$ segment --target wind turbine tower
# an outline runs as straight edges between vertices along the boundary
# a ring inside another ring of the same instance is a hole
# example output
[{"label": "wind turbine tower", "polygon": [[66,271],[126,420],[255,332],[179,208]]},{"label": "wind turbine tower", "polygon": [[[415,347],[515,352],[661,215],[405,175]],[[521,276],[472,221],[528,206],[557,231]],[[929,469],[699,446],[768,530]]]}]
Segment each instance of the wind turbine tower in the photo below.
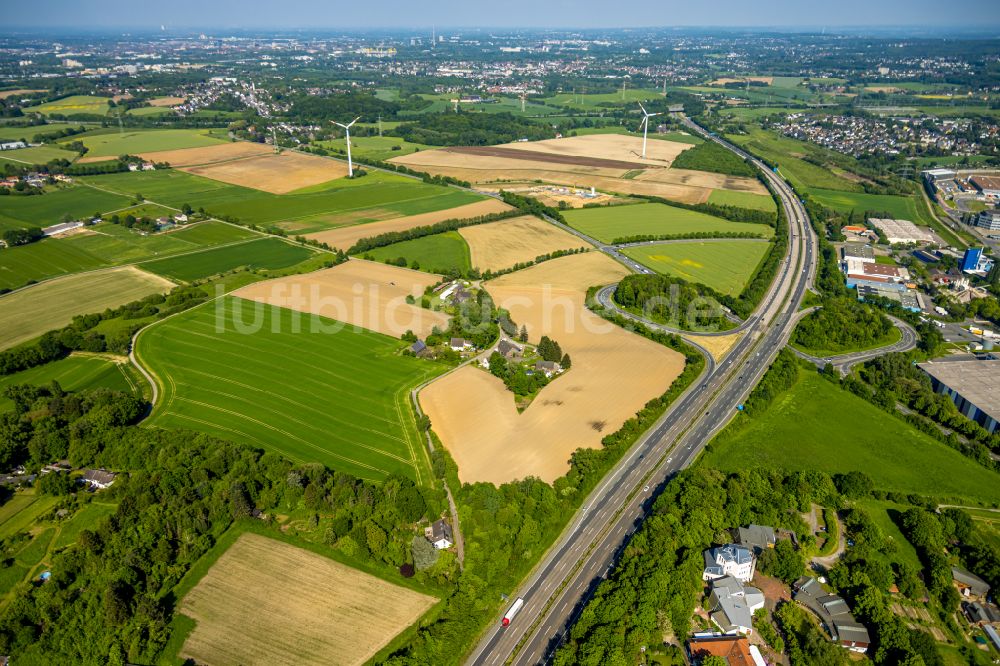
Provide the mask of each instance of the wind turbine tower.
[{"label": "wind turbine tower", "polygon": [[643,145],[641,158],[645,159],[646,157],[647,139],[649,120],[651,118],[661,114],[659,113],[648,113],[640,102],[639,105],[644,116],[641,122],[643,129]]},{"label": "wind turbine tower", "polygon": [[522,92],[520,96],[521,109],[522,115],[525,111],[526,103],[526,93]]},{"label": "wind turbine tower", "polygon": [[350,127],[354,125],[361,117],[357,117],[347,125],[334,121],[334,124],[339,126],[345,130],[345,136],[347,147],[348,173],[348,177],[353,179],[353,166],[351,156],[351,152]]},{"label": "wind turbine tower", "polygon": [[381,114],[379,114],[378,119],[378,127],[379,137],[383,137],[382,127],[382,123]]}]

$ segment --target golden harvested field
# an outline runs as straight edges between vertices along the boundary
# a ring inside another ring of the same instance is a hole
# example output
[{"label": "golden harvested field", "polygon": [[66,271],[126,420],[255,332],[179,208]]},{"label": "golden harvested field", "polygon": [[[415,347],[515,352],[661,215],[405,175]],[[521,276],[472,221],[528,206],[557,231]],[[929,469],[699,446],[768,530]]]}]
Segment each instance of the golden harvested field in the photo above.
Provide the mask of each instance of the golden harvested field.
[{"label": "golden harvested field", "polygon": [[647,142],[647,158],[642,158],[642,138],[638,136],[615,134],[592,134],[580,136],[529,142],[515,142],[495,147],[573,156],[584,159],[594,157],[640,163],[652,166],[668,166],[682,152],[693,147],[691,144],[662,140],[652,140]]},{"label": "golden harvested field", "polygon": [[462,228],[458,232],[468,243],[471,253],[471,264],[481,271],[490,270],[494,271],[509,268],[521,262],[531,261],[540,255],[560,250],[574,249],[587,245],[583,241],[555,226],[532,216],[523,216],[490,223]]},{"label": "golden harvested field", "polygon": [[642,182],[661,183],[686,186],[705,189],[719,189],[747,192],[768,195],[768,191],[758,179],[734,176],[702,171],[670,168],[664,169],[646,170],[636,176],[635,180]]},{"label": "golden harvested field", "polygon": [[650,399],[663,393],[684,368],[683,355],[620,328],[592,314],[583,303],[588,286],[612,283],[627,274],[626,269],[606,256],[595,252],[560,258],[499,278],[486,286],[498,305],[509,310],[514,321],[527,326],[532,343],[545,334],[555,339],[572,358],[572,368],[543,389],[527,409],[518,415],[513,396],[498,379],[477,367],[466,366],[433,382],[418,395],[436,433],[455,459],[462,482],[486,481],[498,484],[534,475],[549,483],[567,471],[569,457],[576,448],[597,448],[604,435],[615,431]]},{"label": "golden harvested field", "polygon": [[447,329],[448,315],[430,310],[404,302],[407,294],[419,298],[427,287],[440,281],[440,276],[374,262],[353,259],[335,267],[304,275],[295,275],[250,285],[234,292],[233,296],[316,315],[396,337],[410,330],[422,337],[430,333],[435,325]]},{"label": "golden harvested field", "polygon": [[184,103],[185,98],[173,96],[167,96],[150,99],[149,104],[154,107],[172,107]]},{"label": "golden harvested field", "polygon": [[684,336],[704,348],[710,353],[716,361],[721,361],[742,335],[738,333],[722,336]]},{"label": "golden harvested field", "polygon": [[183,599],[178,610],[198,623],[183,644],[180,655],[201,664],[249,664],[292,665],[363,664],[428,610],[438,599],[388,582],[293,545],[247,532],[239,537]]},{"label": "golden harvested field", "polygon": [[725,77],[716,79],[710,82],[708,85],[713,86],[723,86],[732,83],[745,83],[748,81],[762,83],[769,85],[773,85],[773,77],[759,76],[734,78]]},{"label": "golden harvested field", "polygon": [[175,168],[211,164],[235,159],[255,156],[265,154],[273,154],[271,147],[267,145],[243,141],[240,141],[202,147],[163,151],[146,152],[138,154],[145,159],[156,162],[166,162]]},{"label": "golden harvested field", "polygon": [[133,267],[121,267],[56,278],[0,297],[0,349],[8,348],[69,324],[73,316],[103,311],[157,293],[165,293],[175,285],[169,280]]},{"label": "golden harvested field", "polygon": [[277,194],[284,194],[302,188],[327,182],[347,175],[347,166],[341,162],[316,156],[286,151],[280,154],[269,153],[258,156],[212,164],[186,167],[180,170],[215,180]]},{"label": "golden harvested field", "polygon": [[471,218],[511,210],[510,206],[496,199],[488,199],[483,201],[444,210],[369,223],[352,225],[306,235],[306,238],[328,243],[332,247],[345,250],[351,247],[360,239],[374,236],[384,233],[407,230],[420,226],[428,226],[445,220]]},{"label": "golden harvested field", "polygon": [[35,93],[45,92],[45,90],[37,89],[16,89],[14,90],[0,91],[0,99],[5,99],[9,97],[21,95],[27,95]]},{"label": "golden harvested field", "polygon": [[[567,164],[528,159],[517,159],[509,157],[493,156],[439,149],[422,151],[398,158],[394,158],[390,161],[433,173],[446,173],[445,169],[454,169],[483,174],[479,180],[491,179],[490,174],[521,173],[514,178],[532,179],[530,174],[541,171],[551,171],[559,173],[596,175],[619,178],[629,170],[624,168],[598,166],[583,164]],[[491,178],[503,178],[502,175]]]}]

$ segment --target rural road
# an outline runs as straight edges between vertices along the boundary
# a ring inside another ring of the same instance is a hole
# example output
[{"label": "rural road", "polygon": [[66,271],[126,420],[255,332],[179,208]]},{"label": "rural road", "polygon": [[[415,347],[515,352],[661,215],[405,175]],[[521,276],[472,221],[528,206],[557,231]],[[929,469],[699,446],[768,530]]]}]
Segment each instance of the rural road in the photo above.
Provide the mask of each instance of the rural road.
[{"label": "rural road", "polygon": [[[681,115],[690,129],[750,160],[765,174],[780,198],[791,228],[789,249],[775,279],[754,316],[741,325],[744,334],[721,364],[712,364],[649,431],[643,435],[586,500],[566,529],[534,571],[511,596],[524,598],[524,606],[510,626],[502,629],[499,614],[465,663],[492,666],[509,663],[520,665],[547,663],[598,584],[610,570],[630,536],[638,529],[663,485],[693,461],[713,435],[728,422],[787,341],[796,320],[795,315],[807,289],[811,287],[816,261],[816,241],[802,205],[784,180],[738,148],[716,138]],[[602,243],[597,246],[610,254]]]}]

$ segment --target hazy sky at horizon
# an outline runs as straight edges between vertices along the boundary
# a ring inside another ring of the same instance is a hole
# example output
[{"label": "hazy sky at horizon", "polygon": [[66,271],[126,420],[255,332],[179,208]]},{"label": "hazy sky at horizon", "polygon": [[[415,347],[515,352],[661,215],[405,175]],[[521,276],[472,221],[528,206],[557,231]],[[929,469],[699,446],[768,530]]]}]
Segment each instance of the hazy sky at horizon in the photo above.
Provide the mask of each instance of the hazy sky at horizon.
[{"label": "hazy sky at horizon", "polygon": [[244,29],[327,29],[457,27],[696,27],[916,27],[996,29],[1000,37],[1000,0],[971,0],[951,6],[938,0],[838,0],[821,4],[807,0],[655,0],[651,2],[619,3],[602,0],[510,0],[487,2],[472,0],[451,0],[419,2],[412,0],[379,0],[375,2],[332,0],[169,0],[158,2],[139,0],[38,0],[12,3],[3,11],[7,28],[32,27],[117,28],[157,28],[164,24],[168,29],[217,28]]}]

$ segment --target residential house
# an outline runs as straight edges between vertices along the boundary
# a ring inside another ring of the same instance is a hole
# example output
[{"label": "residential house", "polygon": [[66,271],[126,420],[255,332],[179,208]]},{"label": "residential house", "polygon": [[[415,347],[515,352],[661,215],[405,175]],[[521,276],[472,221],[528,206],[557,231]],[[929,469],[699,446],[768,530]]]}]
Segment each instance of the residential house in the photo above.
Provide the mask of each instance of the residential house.
[{"label": "residential house", "polygon": [[746,527],[740,527],[735,530],[735,543],[752,550],[757,556],[766,549],[775,547],[776,541],[774,527],[752,524]]},{"label": "residential house", "polygon": [[966,616],[971,624],[982,626],[989,624],[996,624],[1000,623],[1000,610],[994,604],[988,603],[977,602],[963,602],[962,606]]},{"label": "residential house", "polygon": [[523,351],[523,348],[503,338],[499,343],[496,350],[499,353],[508,360],[521,355]]},{"label": "residential house", "polygon": [[82,480],[85,484],[96,490],[105,489],[111,486],[114,482],[116,478],[117,474],[101,469],[95,470],[85,470]]},{"label": "residential house", "polygon": [[425,529],[425,537],[433,544],[435,548],[440,550],[450,548],[453,544],[453,534],[450,525],[443,519],[439,519],[430,526]]},{"label": "residential house", "polygon": [[547,378],[562,371],[561,366],[557,363],[550,361],[541,360],[536,362],[534,369],[539,372],[543,372]]},{"label": "residential house", "polygon": [[424,353],[427,349],[426,343],[422,340],[418,339],[409,347],[410,351],[417,355]]},{"label": "residential house", "polygon": [[156,166],[152,163],[148,162],[144,162],[142,165],[142,170],[145,171],[154,171]]},{"label": "residential house", "polygon": [[729,544],[704,551],[705,567],[703,574],[703,580],[712,580],[730,576],[742,582],[747,582],[752,579],[755,568],[755,558],[753,554],[748,548],[735,544]]},{"label": "residential house", "polygon": [[871,642],[867,629],[855,620],[846,601],[837,595],[827,593],[816,578],[804,577],[798,580],[793,587],[793,599],[813,612],[819,619],[833,641],[845,648],[858,653],[865,653]]},{"label": "residential house", "polygon": [[754,650],[755,646],[751,646],[746,638],[741,636],[715,636],[692,638],[688,644],[688,648],[694,664],[700,664],[705,657],[712,656],[720,657],[730,666],[765,666],[766,662],[762,659],[759,650]]},{"label": "residential house", "polygon": [[452,350],[457,351],[463,351],[468,349],[472,347],[472,346],[469,342],[462,338],[454,338],[454,337],[450,339],[449,345]]},{"label": "residential house", "polygon": [[460,284],[454,291],[452,295],[452,301],[457,305],[458,305],[472,298],[472,294],[462,286]]},{"label": "residential house", "polygon": [[730,575],[722,578],[713,580],[711,584],[711,590],[706,608],[712,620],[724,634],[731,635],[737,634],[748,635],[752,634],[752,618],[754,611],[764,607],[765,599],[761,591],[752,587],[744,587],[740,581]]},{"label": "residential house", "polygon": [[977,576],[965,570],[958,567],[952,567],[952,574],[954,582],[960,592],[964,597],[979,598],[985,598],[989,592],[990,585]]}]

